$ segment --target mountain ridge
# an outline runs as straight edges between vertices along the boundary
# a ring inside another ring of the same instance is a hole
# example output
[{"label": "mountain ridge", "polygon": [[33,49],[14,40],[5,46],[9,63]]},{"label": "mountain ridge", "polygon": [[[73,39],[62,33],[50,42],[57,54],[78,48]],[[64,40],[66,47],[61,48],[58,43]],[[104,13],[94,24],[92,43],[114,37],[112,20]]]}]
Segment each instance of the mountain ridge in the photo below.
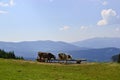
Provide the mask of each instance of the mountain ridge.
[{"label": "mountain ridge", "polygon": [[112,56],[116,55],[120,53],[120,48],[110,47],[107,48],[91,49],[85,50],[72,51],[68,52],[75,58],[79,58],[77,59],[81,58],[85,58],[89,61],[93,61],[104,62],[112,61],[111,57],[112,59]]},{"label": "mountain ridge", "polygon": [[52,41],[48,40],[42,41],[38,40],[40,41],[30,41],[16,42],[0,42],[0,49],[3,49],[7,51],[13,51],[17,54],[15,55],[21,56],[25,56],[26,57],[31,56],[35,56],[33,57],[37,56],[37,52],[40,51],[51,52],[57,54],[55,53],[68,51],[75,50],[80,50],[80,47],[76,46],[75,45],[64,42],[58,41]]},{"label": "mountain ridge", "polygon": [[71,44],[81,47],[94,48],[100,48],[113,47],[120,48],[120,38],[92,38],[90,39],[89,39],[81,41],[74,42]]},{"label": "mountain ridge", "polygon": [[[94,40],[93,40],[94,44],[86,43],[81,43],[83,44],[87,44],[87,46],[81,45],[79,47],[79,43],[78,45],[72,43],[62,42],[64,41],[59,41],[43,40],[38,40],[36,41],[30,41],[14,42],[8,42],[0,41],[0,49],[4,49],[6,51],[14,51],[17,56],[21,56],[29,58],[33,58],[35,59],[37,58],[37,54],[39,51],[50,52],[57,56],[58,53],[63,52],[70,54],[74,57],[72,58],[85,58],[91,61],[110,61],[110,59],[112,56],[117,54],[120,53],[119,47],[114,46],[110,46],[108,45],[107,47],[102,45],[104,44],[102,43],[94,42]],[[110,39],[109,44],[112,40],[113,40],[113,42],[115,41],[113,39],[107,38],[104,40],[108,40]],[[119,39],[115,44],[119,45],[119,41],[120,43]],[[102,46],[101,48],[99,45],[100,43]],[[102,38],[96,38],[100,40]],[[91,41],[93,39],[88,39]],[[87,39],[85,42],[88,41]]]}]

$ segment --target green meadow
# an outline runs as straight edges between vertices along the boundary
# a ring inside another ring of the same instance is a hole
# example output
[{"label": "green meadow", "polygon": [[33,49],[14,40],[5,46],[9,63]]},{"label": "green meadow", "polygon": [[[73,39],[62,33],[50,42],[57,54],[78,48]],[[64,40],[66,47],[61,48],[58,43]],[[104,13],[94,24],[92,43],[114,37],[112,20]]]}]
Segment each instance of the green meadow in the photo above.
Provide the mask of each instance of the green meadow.
[{"label": "green meadow", "polygon": [[74,64],[67,64],[51,63],[42,63],[30,61],[19,60],[5,59],[0,59],[0,79],[3,80],[119,80],[120,78],[120,64],[116,63],[90,63]]}]

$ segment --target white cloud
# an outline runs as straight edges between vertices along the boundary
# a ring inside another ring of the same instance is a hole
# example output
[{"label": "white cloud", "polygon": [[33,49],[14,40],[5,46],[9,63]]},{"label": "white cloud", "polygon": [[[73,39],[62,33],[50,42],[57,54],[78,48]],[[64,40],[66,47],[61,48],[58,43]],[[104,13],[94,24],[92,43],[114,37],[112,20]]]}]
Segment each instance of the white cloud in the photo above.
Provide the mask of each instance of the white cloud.
[{"label": "white cloud", "polygon": [[0,14],[5,14],[9,12],[0,10]]},{"label": "white cloud", "polygon": [[10,1],[6,3],[4,2],[0,2],[0,6],[2,7],[6,7],[13,6],[15,5],[14,0],[10,0]]},{"label": "white cloud", "polygon": [[96,3],[100,4],[104,6],[108,5],[109,2],[106,0],[89,0],[91,1],[95,3]]},{"label": "white cloud", "polygon": [[6,7],[10,5],[8,3],[0,2],[0,6],[2,7]]},{"label": "white cloud", "polygon": [[10,6],[14,6],[15,5],[14,0],[10,0],[9,4]]},{"label": "white cloud", "polygon": [[119,32],[120,30],[120,28],[116,28],[115,31]]},{"label": "white cloud", "polygon": [[102,20],[98,21],[97,25],[99,26],[103,26],[113,24],[120,24],[120,20],[119,15],[117,15],[116,11],[112,9],[108,9],[106,10],[102,10],[101,12]]},{"label": "white cloud", "polygon": [[86,30],[88,28],[86,26],[82,26],[81,25],[80,30]]},{"label": "white cloud", "polygon": [[106,6],[108,3],[109,2],[106,1],[102,2],[102,5]]},{"label": "white cloud", "polygon": [[65,31],[70,29],[70,27],[68,26],[62,26],[64,27],[60,28],[61,31]]},{"label": "white cloud", "polygon": [[103,19],[104,20],[100,20],[97,24],[97,25],[102,26],[107,25],[107,21]]},{"label": "white cloud", "polygon": [[[14,6],[15,5],[14,0],[9,0],[9,2],[4,3],[6,2],[0,2],[0,7],[7,7]],[[0,9],[0,14],[5,14],[9,12],[2,10],[1,11]]]}]

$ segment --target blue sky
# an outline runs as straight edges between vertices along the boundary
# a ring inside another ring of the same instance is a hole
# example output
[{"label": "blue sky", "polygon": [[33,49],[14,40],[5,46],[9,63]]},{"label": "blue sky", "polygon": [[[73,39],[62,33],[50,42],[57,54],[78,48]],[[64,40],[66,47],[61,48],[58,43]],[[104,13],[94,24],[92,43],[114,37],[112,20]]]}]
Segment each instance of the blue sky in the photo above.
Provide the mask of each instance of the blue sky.
[{"label": "blue sky", "polygon": [[120,6],[120,0],[0,0],[0,32],[1,36],[0,37],[0,41],[26,41],[45,40],[62,41],[71,42],[78,41],[96,37],[120,37],[120,9],[119,4]]}]

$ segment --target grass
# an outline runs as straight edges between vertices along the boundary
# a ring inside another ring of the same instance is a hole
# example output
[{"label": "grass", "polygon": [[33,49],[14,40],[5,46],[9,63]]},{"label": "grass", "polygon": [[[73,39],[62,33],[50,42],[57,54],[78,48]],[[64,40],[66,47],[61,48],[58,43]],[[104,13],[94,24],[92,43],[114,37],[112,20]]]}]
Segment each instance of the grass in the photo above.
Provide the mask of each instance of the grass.
[{"label": "grass", "polygon": [[120,64],[114,63],[87,63],[76,65],[78,64],[72,64],[64,65],[66,64],[49,63],[42,63],[29,61],[15,60],[0,59],[0,79],[3,80],[119,80],[120,78]]}]

